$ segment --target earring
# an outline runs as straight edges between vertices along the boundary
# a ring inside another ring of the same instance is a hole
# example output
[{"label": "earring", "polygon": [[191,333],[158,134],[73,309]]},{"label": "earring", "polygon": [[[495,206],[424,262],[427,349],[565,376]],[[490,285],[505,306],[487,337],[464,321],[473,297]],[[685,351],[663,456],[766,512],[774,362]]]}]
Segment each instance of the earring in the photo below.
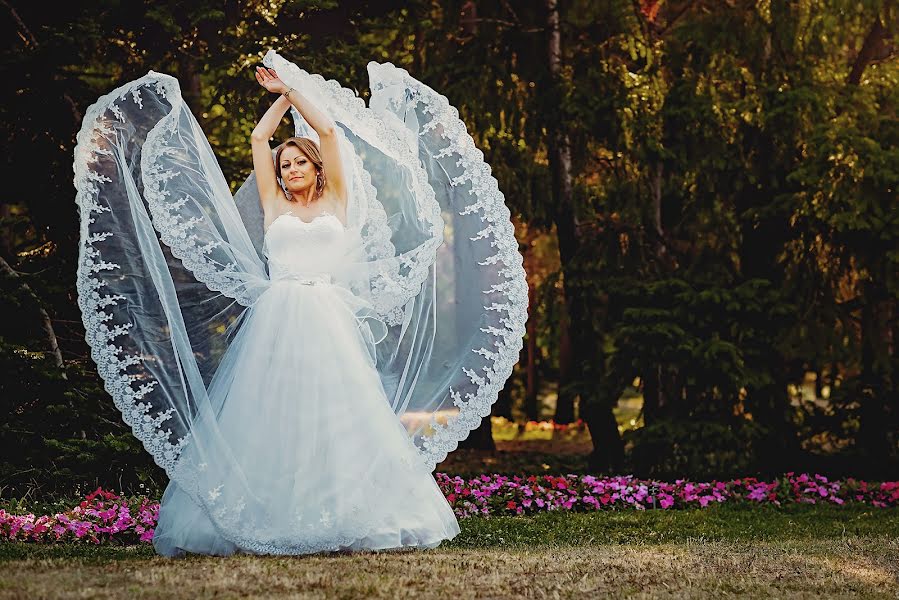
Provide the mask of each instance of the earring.
[{"label": "earring", "polygon": [[292,195],[287,188],[286,185],[283,180],[279,178],[279,182],[282,189],[288,201],[292,201]]}]

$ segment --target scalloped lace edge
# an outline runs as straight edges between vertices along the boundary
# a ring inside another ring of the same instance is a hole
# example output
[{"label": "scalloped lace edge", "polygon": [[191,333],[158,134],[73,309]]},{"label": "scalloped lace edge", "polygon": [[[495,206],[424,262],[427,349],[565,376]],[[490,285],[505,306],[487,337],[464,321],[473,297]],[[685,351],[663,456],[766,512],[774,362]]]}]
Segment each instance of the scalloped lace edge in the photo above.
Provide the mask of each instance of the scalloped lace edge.
[{"label": "scalloped lace edge", "polygon": [[141,384],[137,390],[131,387],[133,378],[125,372],[127,367],[142,361],[139,355],[119,356],[122,349],[111,342],[114,338],[126,332],[134,323],[126,322],[109,327],[106,323],[113,319],[113,314],[103,309],[108,306],[114,306],[125,297],[114,295],[101,296],[100,290],[107,284],[92,274],[120,268],[117,264],[103,261],[98,244],[114,233],[110,232],[91,232],[92,214],[109,211],[96,202],[100,184],[109,180],[90,168],[89,164],[95,161],[97,155],[109,152],[100,149],[92,133],[96,130],[104,131],[98,117],[108,109],[119,119],[121,113],[113,109],[115,101],[125,99],[128,94],[139,104],[139,87],[155,84],[159,93],[177,92],[177,81],[167,75],[150,71],[147,75],[126,84],[101,97],[87,109],[81,128],[76,136],[75,159],[73,165],[76,202],[80,209],[80,242],[76,284],[86,339],[106,390],[110,394],[124,421],[154,460],[172,478],[181,450],[186,446],[189,435],[181,438],[176,445],[169,441],[171,430],[161,432],[161,426],[169,417],[171,411],[162,411],[155,416],[149,415],[150,405],[139,401],[159,383],[155,379]]},{"label": "scalloped lace edge", "polygon": [[[273,50],[269,50],[263,60],[264,65],[272,67],[276,65],[279,76],[285,82],[295,82],[298,89],[312,89],[320,95],[329,99],[329,108],[343,111],[349,118],[350,123],[363,125],[370,129],[356,130],[356,134],[407,168],[414,176],[414,193],[420,202],[418,214],[419,219],[429,224],[431,238],[422,244],[410,255],[400,262],[410,270],[406,275],[389,273],[383,268],[379,274],[381,281],[388,280],[393,285],[385,285],[383,290],[373,290],[375,308],[393,326],[400,322],[403,306],[420,293],[429,269],[437,261],[437,250],[443,242],[444,223],[434,190],[430,185],[425,169],[401,135],[364,104],[364,100],[335,80],[305,71]],[[360,157],[354,153],[357,166],[360,170],[369,207],[384,209],[377,199],[370,175],[362,166]],[[391,271],[398,268],[400,263],[393,261]]]},{"label": "scalloped lace edge", "polygon": [[426,104],[433,119],[420,125],[420,132],[428,131],[439,122],[444,128],[442,135],[450,144],[439,152],[443,157],[452,152],[459,156],[464,176],[452,181],[455,186],[470,180],[476,201],[461,210],[462,216],[479,210],[481,219],[489,224],[473,239],[487,239],[498,251],[483,264],[501,263],[506,281],[495,285],[484,293],[502,290],[509,302],[484,306],[487,311],[506,311],[508,317],[500,320],[505,327],[501,329],[493,327],[482,330],[499,338],[496,352],[483,348],[472,351],[493,361],[493,368],[483,367],[484,374],[480,375],[470,369],[462,368],[477,388],[476,393],[461,394],[450,388],[450,394],[460,413],[448,419],[445,425],[432,421],[433,435],[423,438],[420,450],[427,466],[431,471],[490,414],[492,405],[510,375],[522,347],[528,308],[527,286],[522,258],[502,192],[465,125],[459,118],[458,110],[450,104],[447,98],[411,76],[406,70],[389,63],[369,62],[368,67],[371,78],[382,83],[401,83],[419,92],[418,101]]},{"label": "scalloped lace edge", "polygon": [[[454,108],[445,97],[408,75],[406,71],[388,63],[373,63],[381,72],[394,70],[406,83],[422,92],[420,99],[433,109],[431,123],[440,122],[446,129],[442,136],[449,140],[448,148],[459,155],[466,168],[464,172],[474,189],[479,190],[474,203],[466,207],[460,215],[482,210],[481,219],[489,224],[476,239],[490,239],[499,251],[487,261],[502,263],[506,280],[487,291],[504,291],[510,302],[485,306],[486,310],[506,311],[509,318],[502,319],[505,329],[492,328],[488,332],[500,338],[495,352],[484,349],[472,350],[493,360],[493,369],[484,367],[485,375],[481,377],[468,368],[464,371],[477,386],[477,393],[462,395],[449,390],[460,413],[443,425],[432,423],[436,432],[423,441],[424,447],[417,447],[431,472],[487,415],[511,372],[523,344],[524,327],[527,317],[527,284],[508,209],[495,179]],[[89,169],[88,164],[97,148],[89,133],[97,127],[97,117],[117,100],[151,82],[180,98],[177,81],[169,76],[151,71],[145,76],[114,90],[89,107],[77,137],[75,171],[76,200],[81,210],[82,243],[76,284],[88,343],[105,385],[126,422],[154,459],[172,479],[177,459],[187,440],[182,437],[176,445],[167,441],[171,432],[158,431],[166,415],[161,413],[147,423],[144,419],[150,406],[137,401],[156,383],[143,384],[139,390],[131,389],[131,378],[124,372],[133,357],[118,358],[119,349],[109,341],[111,331],[104,323],[113,317],[102,308],[117,301],[113,296],[100,297],[98,291],[104,284],[91,273],[119,266],[101,261],[99,249],[94,247],[109,232],[89,233],[90,213],[104,210],[95,201],[99,175]],[[442,243],[442,221],[438,204],[422,167],[414,170],[424,181],[416,180],[417,188],[439,220],[439,234],[434,249]],[[339,88],[353,97],[345,102],[357,111],[368,110],[363,101],[346,88]],[[419,292],[432,261],[417,266]],[[391,131],[383,120],[370,113],[379,131]],[[370,203],[374,190],[370,178],[362,175]],[[309,76],[320,79],[321,85],[340,86],[334,79],[327,82],[320,76]],[[397,149],[409,148],[394,131]]]}]

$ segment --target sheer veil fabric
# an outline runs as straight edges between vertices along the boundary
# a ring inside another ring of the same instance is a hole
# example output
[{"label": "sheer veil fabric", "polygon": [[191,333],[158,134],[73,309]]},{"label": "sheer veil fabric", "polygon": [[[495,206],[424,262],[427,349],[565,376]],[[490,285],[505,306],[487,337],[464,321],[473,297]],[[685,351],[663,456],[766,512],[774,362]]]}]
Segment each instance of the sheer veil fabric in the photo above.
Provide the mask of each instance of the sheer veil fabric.
[{"label": "sheer veil fabric", "polygon": [[[87,339],[104,384],[126,422],[170,478],[154,543],[162,554],[243,552],[297,554],[348,548],[433,547],[458,532],[458,525],[430,472],[487,416],[521,349],[527,306],[527,287],[508,209],[487,164],[447,99],[392,64],[369,63],[371,98],[368,107],[353,91],[304,70],[270,50],[263,62],[330,115],[337,125],[348,188],[347,222],[326,213],[308,223],[293,215],[282,215],[265,232],[253,175],[233,197],[207,140],[182,99],[176,79],[154,71],[105,95],[89,108],[78,136],[74,167],[81,228],[77,284]],[[315,137],[295,110],[296,134]]]}]

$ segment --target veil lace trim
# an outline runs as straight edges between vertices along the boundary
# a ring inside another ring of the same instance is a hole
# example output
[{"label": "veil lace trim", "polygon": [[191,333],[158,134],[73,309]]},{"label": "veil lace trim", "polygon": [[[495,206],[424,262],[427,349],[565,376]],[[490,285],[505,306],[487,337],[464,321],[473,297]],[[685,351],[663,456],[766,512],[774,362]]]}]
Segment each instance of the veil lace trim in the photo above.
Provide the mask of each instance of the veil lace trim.
[{"label": "veil lace trim", "polygon": [[192,231],[203,219],[199,217],[184,218],[178,211],[193,199],[189,195],[173,201],[168,199],[170,194],[164,189],[164,184],[179,174],[176,170],[162,168],[158,162],[161,157],[176,150],[165,145],[165,136],[174,134],[176,120],[183,101],[176,80],[167,75],[157,74],[166,84],[167,98],[172,101],[172,110],[150,131],[144,144],[141,159],[141,166],[144,188],[144,197],[150,209],[154,226],[175,257],[212,291],[220,292],[245,306],[252,306],[258,297],[258,293],[252,293],[253,288],[246,286],[246,278],[242,274],[237,263],[232,261],[217,265],[210,257],[211,252],[222,246],[222,242],[214,239],[202,244],[199,234]]},{"label": "veil lace trim", "polygon": [[[107,391],[136,437],[170,477],[190,434],[172,440],[172,429],[165,427],[174,410],[157,410],[143,399],[159,385],[155,379],[128,374],[128,367],[141,363],[140,354],[125,353],[115,339],[128,334],[134,323],[116,317],[112,311],[124,296],[104,292],[105,282],[98,274],[120,271],[120,265],[103,259],[103,244],[114,232],[94,230],[95,216],[111,210],[97,201],[100,186],[112,180],[90,167],[99,157],[112,153],[96,141],[106,129],[101,116],[107,112],[122,123],[125,119],[115,102],[127,100],[142,108],[141,89],[149,86],[172,103],[172,109],[147,136],[141,161],[145,199],[152,215],[153,226],[176,258],[212,291],[219,292],[246,306],[252,305],[259,289],[247,284],[245,273],[236,261],[216,261],[209,255],[223,250],[221,242],[196,233],[197,219],[184,219],[177,211],[190,199],[168,197],[164,184],[177,174],[158,165],[167,152],[164,136],[172,131],[176,106],[182,102],[176,79],[151,71],[148,75],[118,88],[89,107],[77,139],[74,182],[81,214],[81,242],[76,284],[88,343]],[[483,227],[469,240],[487,244],[494,250],[480,265],[494,265],[502,279],[481,290],[484,295],[502,296],[503,302],[484,302],[484,313],[497,315],[497,323],[479,329],[495,341],[470,350],[488,362],[480,367],[461,367],[474,389],[463,393],[450,386],[449,395],[459,412],[443,425],[431,418],[431,435],[423,436],[418,447],[425,465],[431,470],[481,423],[518,360],[527,314],[527,284],[508,208],[484,158],[448,100],[395,65],[369,63],[373,92],[393,81],[406,86],[429,119],[421,125],[419,135],[436,131],[446,143],[432,158],[455,158],[463,173],[450,181],[453,186],[470,184],[472,201],[457,213],[461,215],[477,215]],[[404,306],[421,291],[444,235],[441,209],[408,134],[366,107],[363,100],[335,81],[312,75],[271,53],[265,57],[283,76],[301,78],[306,86],[310,83],[353,123],[368,143],[409,166],[419,199],[418,218],[427,225],[433,237],[412,255],[397,257],[396,263],[374,278],[375,307],[393,326],[401,322]],[[359,156],[354,159],[364,187],[370,223],[367,248],[373,258],[390,259],[396,252],[390,240],[386,214]]]},{"label": "veil lace trim", "polygon": [[384,316],[388,326],[402,323],[403,309],[407,302],[420,293],[428,272],[436,257],[436,250],[443,242],[444,223],[440,208],[423,166],[399,132],[377,117],[353,91],[340,85],[335,79],[326,80],[319,74],[311,74],[283,58],[270,49],[263,59],[264,64],[275,69],[282,81],[327,100],[328,110],[339,120],[352,124],[354,131],[374,147],[393,157],[409,169],[414,176],[415,196],[420,199],[417,215],[420,221],[427,224],[431,237],[414,251],[393,261],[384,261],[397,253],[390,239],[390,229],[386,226],[387,218],[368,173],[357,153],[353,155],[356,170],[361,176],[369,213],[364,234],[369,259],[377,259],[379,271],[372,279],[373,304],[378,313]]},{"label": "veil lace trim", "polygon": [[128,83],[101,97],[87,109],[82,127],[77,136],[74,167],[77,204],[81,210],[79,260],[76,277],[76,285],[86,339],[106,390],[110,394],[124,421],[158,464],[171,476],[179,456],[188,442],[188,436],[181,437],[174,443],[170,442],[172,431],[162,429],[175,410],[169,409],[152,414],[152,405],[141,400],[159,384],[155,381],[126,373],[129,366],[141,364],[143,358],[138,354],[123,354],[123,349],[115,343],[117,337],[127,334],[134,324],[128,321],[115,323],[113,314],[110,309],[126,298],[120,294],[102,294],[106,283],[98,277],[97,273],[121,270],[120,264],[103,260],[102,243],[115,234],[110,231],[91,231],[95,215],[112,210],[96,201],[101,185],[112,181],[109,177],[90,168],[98,156],[113,154],[110,150],[100,147],[97,137],[112,131],[98,118],[108,110],[122,123],[125,118],[113,102],[126,99],[130,95],[134,103],[142,107],[140,88],[153,85],[159,95],[178,94],[177,82],[171,77],[150,71],[146,76]]},{"label": "veil lace trim", "polygon": [[500,292],[508,301],[486,304],[483,309],[506,314],[500,320],[503,327],[491,326],[480,330],[497,338],[495,349],[480,348],[471,350],[493,362],[490,367],[483,367],[481,374],[470,368],[462,368],[470,381],[478,387],[476,393],[461,393],[450,387],[450,394],[459,413],[442,425],[432,416],[430,424],[434,434],[422,438],[422,449],[427,465],[432,470],[490,414],[492,405],[510,375],[521,351],[527,318],[528,294],[522,256],[519,252],[509,211],[489,166],[459,117],[458,110],[450,104],[446,97],[412,77],[407,71],[392,64],[371,62],[368,66],[373,92],[397,82],[412,91],[411,99],[423,105],[431,120],[421,124],[419,135],[441,127],[440,136],[448,143],[433,158],[457,156],[464,173],[450,182],[455,186],[471,182],[473,202],[460,211],[459,215],[478,214],[484,226],[471,241],[484,240],[496,249],[495,253],[480,265],[499,264],[504,280],[494,284],[483,293]]}]

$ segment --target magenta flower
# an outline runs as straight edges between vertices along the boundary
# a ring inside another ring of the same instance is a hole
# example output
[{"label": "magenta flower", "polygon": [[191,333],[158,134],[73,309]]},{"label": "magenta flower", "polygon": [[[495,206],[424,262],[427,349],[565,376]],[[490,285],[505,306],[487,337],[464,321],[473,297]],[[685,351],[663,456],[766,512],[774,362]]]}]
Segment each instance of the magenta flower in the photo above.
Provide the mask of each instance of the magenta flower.
[{"label": "magenta flower", "polygon": [[[899,506],[899,481],[874,483],[852,479],[832,481],[821,475],[787,473],[779,479],[762,481],[747,477],[731,481],[691,482],[680,480],[673,482],[639,480],[631,476],[605,477],[568,475],[512,476],[484,474],[469,480],[436,472],[435,479],[458,517],[509,515],[527,515],[549,511],[644,510],[648,509],[703,508],[715,503],[744,503],[773,505],[826,503],[840,506],[852,502],[882,508]],[[43,542],[63,541],[133,543],[151,543],[160,505],[144,497],[129,500],[109,491],[98,488],[72,509],[52,515],[14,514],[0,508],[0,540]]]}]

